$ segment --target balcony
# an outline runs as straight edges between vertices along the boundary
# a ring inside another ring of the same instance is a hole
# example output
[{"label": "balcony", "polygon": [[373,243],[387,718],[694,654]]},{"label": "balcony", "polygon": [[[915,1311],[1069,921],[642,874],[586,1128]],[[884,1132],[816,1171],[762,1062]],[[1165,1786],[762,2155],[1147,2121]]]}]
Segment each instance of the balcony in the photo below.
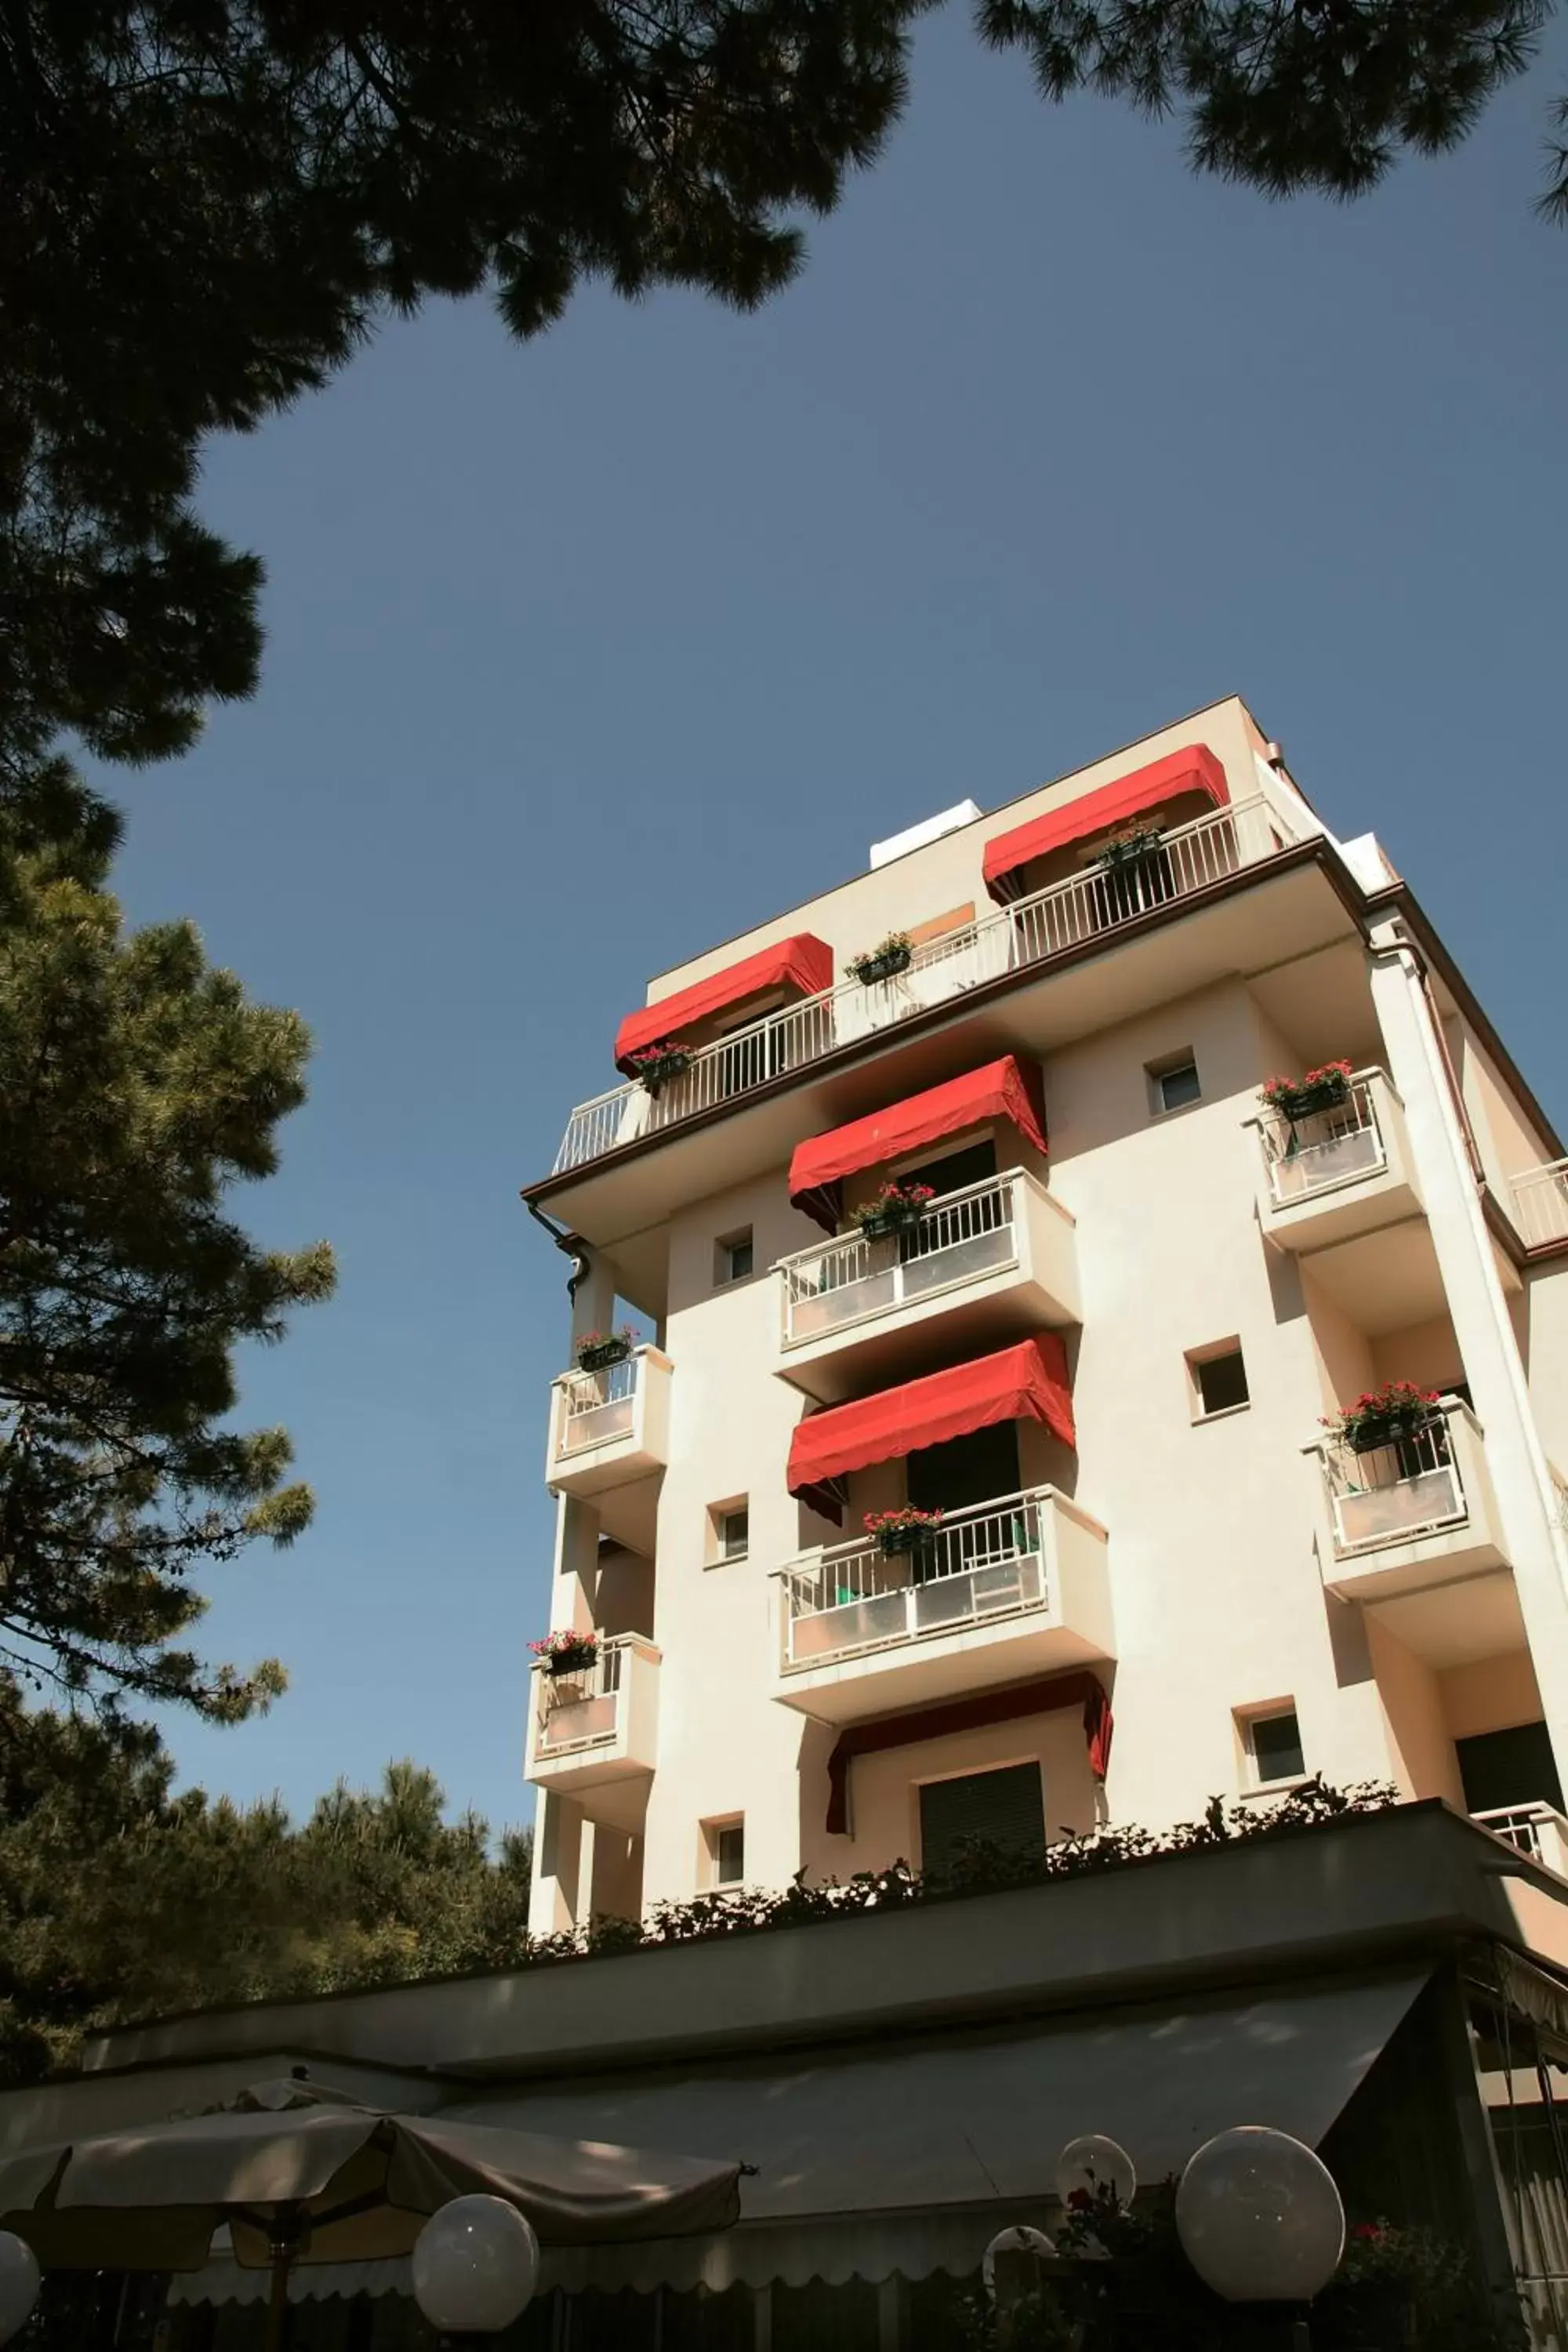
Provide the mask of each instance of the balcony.
[{"label": "balcony", "polygon": [[1568,1160],[1558,1160],[1519,1173],[1510,1179],[1515,1224],[1521,1239],[1531,1247],[1568,1240]]},{"label": "balcony", "polygon": [[1568,1821],[1553,1807],[1543,1801],[1475,1812],[1469,1818],[1503,1839],[1530,1858],[1562,1877],[1568,1878]]},{"label": "balcony", "polygon": [[592,1372],[577,1370],[558,1376],[552,1383],[545,1478],[552,1491],[587,1498],[662,1472],[668,1461],[670,1360],[656,1348],[645,1344],[612,1366]]},{"label": "balcony", "polygon": [[583,1167],[647,1134],[671,1129],[857,1042],[896,1028],[912,1015],[1006,975],[1040,967],[1266,859],[1291,843],[1287,819],[1259,794],[1164,833],[1156,856],[1113,874],[1089,869],[921,946],[905,972],[867,987],[855,980],[774,1012],[695,1050],[689,1068],[653,1096],[635,1082],[613,1089],[574,1110],[552,1173],[558,1175]]},{"label": "balcony", "polygon": [[1323,1515],[1320,1548],[1324,1584],[1333,1595],[1377,1609],[1406,1647],[1437,1668],[1468,1662],[1521,1643],[1524,1637],[1485,1456],[1483,1430],[1467,1406],[1452,1397],[1444,1401],[1428,1424],[1410,1438],[1361,1455],[1333,1443],[1321,1446]]},{"label": "balcony", "polygon": [[781,1661],[773,1697],[820,1720],[841,1724],[1114,1656],[1104,1528],[1049,1486],[949,1514],[921,1553],[887,1558],[871,1538],[824,1548],[776,1571]]},{"label": "balcony", "polygon": [[825,1241],[778,1263],[781,1338],[773,1371],[821,1402],[835,1402],[882,1382],[896,1370],[901,1378],[923,1369],[922,1338],[942,1351],[976,1352],[1041,1328],[1065,1326],[1079,1319],[1074,1220],[1031,1172],[1017,1169],[937,1198],[917,1226],[887,1239],[867,1240],[855,1232]]},{"label": "balcony", "polygon": [[660,1651],[638,1634],[603,1639],[591,1664],[567,1674],[552,1673],[542,1660],[532,1668],[525,1770],[528,1780],[580,1801],[588,1817],[633,1827],[656,1765]]},{"label": "balcony", "polygon": [[1258,1209],[1263,1231],[1279,1246],[1294,1252],[1316,1252],[1423,1213],[1423,1202],[1415,1179],[1401,1100],[1383,1071],[1370,1068],[1354,1074],[1344,1103],[1292,1121],[1270,1113],[1258,1119],[1263,1173]]}]

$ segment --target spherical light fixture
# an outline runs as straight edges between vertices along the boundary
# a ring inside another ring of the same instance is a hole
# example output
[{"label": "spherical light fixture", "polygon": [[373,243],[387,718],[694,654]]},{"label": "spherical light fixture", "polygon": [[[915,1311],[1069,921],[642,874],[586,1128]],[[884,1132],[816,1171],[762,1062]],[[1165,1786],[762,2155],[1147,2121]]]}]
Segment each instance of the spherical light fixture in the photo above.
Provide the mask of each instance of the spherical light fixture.
[{"label": "spherical light fixture", "polygon": [[437,2331],[454,2335],[492,2335],[508,2327],[532,2297],[539,2278],[540,2247],[531,2225],[514,2207],[495,2196],[477,2194],[459,2197],[440,2209],[422,2228],[412,2252],[412,2279],[415,2299],[425,2316]]},{"label": "spherical light fixture", "polygon": [[0,2231],[0,2346],[9,2342],[20,2333],[33,2314],[40,2290],[41,2279],[38,2263],[30,2247],[14,2233]]},{"label": "spherical light fixture", "polygon": [[982,2266],[983,2287],[987,2297],[994,2300],[996,2293],[998,2261],[1009,2267],[1020,2263],[1020,2258],[1048,2259],[1055,2256],[1055,2245],[1047,2233],[1030,2225],[1019,2224],[1004,2230],[992,2240],[984,2251]]},{"label": "spherical light fixture", "polygon": [[1190,2160],[1178,2186],[1174,2218],[1182,2245],[1195,2272],[1218,2295],[1230,2302],[1308,2302],[1331,2280],[1344,2250],[1344,2212],[1332,2176],[1311,2149],[1284,2133],[1249,2125],[1221,2133],[1201,2147]]},{"label": "spherical light fixture", "polygon": [[1065,2208],[1073,2210],[1075,2198],[1096,2203],[1109,2191],[1121,2210],[1130,2209],[1136,2189],[1136,2173],[1131,2158],[1115,2140],[1100,2135],[1086,2135],[1070,2141],[1060,2152],[1054,2179],[1058,2195]]}]

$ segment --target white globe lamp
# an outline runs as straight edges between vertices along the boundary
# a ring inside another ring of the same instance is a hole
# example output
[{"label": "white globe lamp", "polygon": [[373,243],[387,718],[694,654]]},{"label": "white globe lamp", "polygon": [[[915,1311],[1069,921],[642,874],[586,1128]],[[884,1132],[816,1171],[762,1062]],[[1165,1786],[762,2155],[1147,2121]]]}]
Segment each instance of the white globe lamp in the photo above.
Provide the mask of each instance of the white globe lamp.
[{"label": "white globe lamp", "polygon": [[40,2292],[41,2275],[37,2259],[27,2243],[13,2233],[0,2231],[0,2346],[8,2343],[21,2332],[33,2314]]},{"label": "white globe lamp", "polygon": [[1136,2189],[1136,2173],[1131,2158],[1117,2142],[1102,2135],[1086,2135],[1071,2140],[1062,2150],[1056,2167],[1055,2183],[1058,2199],[1069,2211],[1074,2210],[1074,2198],[1097,2203],[1109,2191],[1120,2210],[1131,2208]]},{"label": "white globe lamp", "polygon": [[1343,2253],[1345,2227],[1342,2205],[1331,2175],[1312,2150],[1283,2132],[1249,2125],[1223,2132],[1198,2148],[1183,2173],[1176,2195],[1175,2221],[1183,2248],[1196,2273],[1214,2292],[1228,2302],[1307,2304],[1331,2282]]},{"label": "white globe lamp", "polygon": [[1021,2224],[1004,2229],[987,2244],[983,2258],[982,2270],[983,2288],[989,2300],[996,2300],[999,2264],[1003,2282],[1027,2274],[1026,2265],[1055,2256],[1054,2242],[1045,2232],[1030,2225]]},{"label": "white globe lamp", "polygon": [[454,2336],[494,2335],[509,2326],[531,2300],[538,2282],[541,2249],[527,2220],[503,2199],[477,2193],[454,2200],[430,2217],[416,2241],[411,2262],[414,2297],[424,2315],[438,2332]]}]

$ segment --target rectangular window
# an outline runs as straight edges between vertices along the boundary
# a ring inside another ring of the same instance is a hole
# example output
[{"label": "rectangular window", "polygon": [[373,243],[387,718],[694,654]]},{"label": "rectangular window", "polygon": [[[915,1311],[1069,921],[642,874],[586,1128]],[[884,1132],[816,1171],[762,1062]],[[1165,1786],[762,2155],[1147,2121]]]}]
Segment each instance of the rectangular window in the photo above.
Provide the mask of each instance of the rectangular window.
[{"label": "rectangular window", "polygon": [[1306,1770],[1303,1748],[1297,1714],[1293,1706],[1271,1709],[1243,1718],[1242,1730],[1248,1768],[1248,1778],[1254,1786],[1263,1786],[1303,1777]]},{"label": "rectangular window", "polygon": [[1535,1721],[1510,1728],[1458,1739],[1454,1742],[1467,1807],[1472,1812],[1482,1812],[1534,1803],[1546,1803],[1562,1811],[1563,1796],[1546,1722]]},{"label": "rectangular window", "polygon": [[944,1870],[959,1860],[966,1844],[983,1843],[1014,1853],[1044,1850],[1045,1830],[1042,1777],[1037,1762],[1029,1763],[924,1783],[919,1789],[921,1865],[926,1870]]},{"label": "rectangular window", "polygon": [[745,1874],[743,1816],[726,1821],[711,1822],[705,1826],[709,1853],[710,1884],[718,1888],[743,1884]]},{"label": "rectangular window", "polygon": [[1249,1393],[1243,1354],[1238,1343],[1233,1339],[1221,1342],[1203,1350],[1190,1352],[1186,1359],[1190,1380],[1194,1419],[1206,1419],[1248,1404]]},{"label": "rectangular window", "polygon": [[1201,1086],[1195,1058],[1190,1048],[1145,1066],[1152,1110],[1158,1116],[1196,1102],[1201,1098]]},{"label": "rectangular window", "polygon": [[720,1239],[716,1244],[715,1258],[715,1282],[719,1286],[750,1278],[753,1270],[753,1247],[752,1230],[749,1227]]},{"label": "rectangular window", "polygon": [[742,1506],[723,1512],[721,1516],[718,1530],[720,1557],[725,1560],[745,1557],[749,1548],[749,1507]]}]

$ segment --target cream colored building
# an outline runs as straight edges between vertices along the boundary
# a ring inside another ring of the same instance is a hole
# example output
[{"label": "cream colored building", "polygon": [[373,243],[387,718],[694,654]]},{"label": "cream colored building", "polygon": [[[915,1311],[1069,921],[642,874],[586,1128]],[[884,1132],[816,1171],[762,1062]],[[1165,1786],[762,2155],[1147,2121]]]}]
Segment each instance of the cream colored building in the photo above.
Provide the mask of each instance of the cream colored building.
[{"label": "cream colored building", "polygon": [[[1568,1868],[1568,1197],[1561,1143],[1381,843],[1332,837],[1241,702],[1229,698],[987,815],[967,806],[874,852],[869,870],[658,977],[620,1034],[620,1055],[671,1042],[684,1063],[651,1089],[635,1076],[574,1112],[552,1173],[525,1194],[574,1257],[572,1322],[550,1402],[546,1475],[560,1512],[548,1624],[596,1637],[590,1661],[531,1675],[526,1769],[539,1793],[534,1929],[544,1932],[724,1886],[942,1862],[968,1834],[1008,1840],[1192,1819],[1213,1795],[1261,1801],[1297,1776],[1383,1781],[1481,1815],[1548,1866]],[[1360,1455],[1332,1443],[1323,1421],[1384,1380],[1410,1380],[1443,1400],[1418,1436]],[[1354,1073],[1344,1102],[1291,1124],[1266,1111],[1263,1082],[1342,1059]],[[920,1180],[936,1193],[915,1228],[868,1241],[853,1215],[885,1182]],[[574,1370],[575,1343],[631,1307],[653,1337],[608,1369]],[[942,1514],[933,1538],[888,1556],[865,1517],[908,1503]],[[910,944],[904,969],[865,982],[845,969],[894,934]],[[1108,842],[1145,835],[1108,866]]]}]

